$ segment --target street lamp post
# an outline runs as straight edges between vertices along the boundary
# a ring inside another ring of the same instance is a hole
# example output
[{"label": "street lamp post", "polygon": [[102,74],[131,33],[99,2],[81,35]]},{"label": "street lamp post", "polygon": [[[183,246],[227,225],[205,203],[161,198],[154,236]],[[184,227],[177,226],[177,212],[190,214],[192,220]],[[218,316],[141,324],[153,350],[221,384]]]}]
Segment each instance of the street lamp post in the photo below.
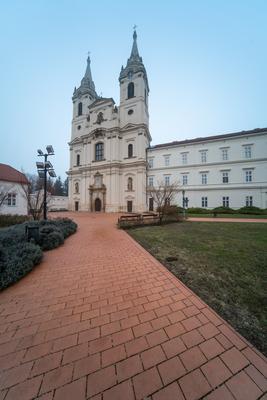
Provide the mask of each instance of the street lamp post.
[{"label": "street lamp post", "polygon": [[47,145],[49,146],[46,146],[47,153],[43,153],[43,151],[39,149],[37,150],[38,154],[38,156],[40,156],[44,157],[44,162],[36,162],[37,168],[38,173],[39,177],[44,179],[44,198],[43,217],[45,221],[47,218],[47,171],[51,177],[56,177],[55,170],[54,172],[53,166],[50,161],[47,161],[48,156],[50,156],[54,155],[54,151],[52,145]]}]

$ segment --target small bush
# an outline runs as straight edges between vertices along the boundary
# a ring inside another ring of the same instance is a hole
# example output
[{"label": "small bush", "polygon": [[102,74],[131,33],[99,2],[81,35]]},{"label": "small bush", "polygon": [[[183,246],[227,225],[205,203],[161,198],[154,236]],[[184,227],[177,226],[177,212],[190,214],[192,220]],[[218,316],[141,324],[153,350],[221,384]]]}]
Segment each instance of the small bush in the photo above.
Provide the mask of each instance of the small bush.
[{"label": "small bush", "polygon": [[220,214],[235,214],[236,212],[236,210],[234,210],[228,207],[226,207],[220,206],[222,207],[217,207],[211,210],[212,213],[215,214],[213,213]]},{"label": "small bush", "polygon": [[245,214],[258,215],[262,215],[266,214],[266,211],[257,207],[252,206],[250,207],[243,207],[236,211],[240,214]]},{"label": "small bush", "polygon": [[29,220],[30,218],[29,216],[21,215],[0,215],[0,228],[3,227],[8,227],[13,225],[20,224],[24,222]]},{"label": "small bush", "polygon": [[204,208],[196,207],[190,207],[192,208],[188,208],[187,211],[190,214],[210,214],[211,211]]}]

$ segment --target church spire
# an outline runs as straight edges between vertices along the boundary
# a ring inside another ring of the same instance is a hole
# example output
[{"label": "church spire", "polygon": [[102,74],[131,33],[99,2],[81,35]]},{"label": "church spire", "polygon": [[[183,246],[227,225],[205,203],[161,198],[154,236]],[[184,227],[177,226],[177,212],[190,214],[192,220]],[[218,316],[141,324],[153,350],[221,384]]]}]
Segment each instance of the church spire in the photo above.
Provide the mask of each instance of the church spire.
[{"label": "church spire", "polygon": [[99,97],[98,96],[95,90],[95,85],[92,78],[91,67],[90,65],[91,63],[90,55],[88,54],[87,60],[87,64],[85,73],[83,78],[82,78],[80,87],[74,91],[74,93],[73,97],[77,97],[78,95],[83,94],[89,93],[90,96],[95,99]]},{"label": "church spire", "polygon": [[130,57],[130,59],[135,58],[140,58],[137,45],[137,35],[136,30],[134,30],[133,37],[133,42],[132,49]]}]

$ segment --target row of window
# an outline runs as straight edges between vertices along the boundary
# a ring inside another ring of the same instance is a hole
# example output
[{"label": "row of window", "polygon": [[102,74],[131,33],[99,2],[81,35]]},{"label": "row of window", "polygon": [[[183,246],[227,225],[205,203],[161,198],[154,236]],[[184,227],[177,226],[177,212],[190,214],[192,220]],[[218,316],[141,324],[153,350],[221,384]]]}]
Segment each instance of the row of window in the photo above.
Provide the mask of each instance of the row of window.
[{"label": "row of window", "polygon": [[[251,159],[252,157],[252,145],[246,145],[244,146],[243,147],[243,155],[245,159]],[[200,163],[207,163],[208,161],[208,150],[200,150],[199,153],[200,153],[200,157],[199,159]],[[227,148],[222,148],[221,151],[221,161],[225,161],[229,160],[229,149]],[[188,158],[189,152],[183,152],[180,154],[181,158],[181,164],[185,165],[188,164]],[[164,155],[164,165],[166,166],[170,166],[171,156],[172,155]],[[153,168],[154,164],[154,162],[153,158],[148,159],[149,168]]]},{"label": "row of window", "polygon": [[[246,171],[245,169],[244,179],[245,183],[249,183],[253,181],[253,170],[249,169],[247,169]],[[223,170],[222,175],[222,183],[226,184],[230,182],[229,177],[229,172]],[[201,173],[201,184],[203,185],[207,185],[208,183],[208,173]],[[182,177],[182,185],[188,185],[189,183],[188,174],[183,174]],[[170,177],[171,176],[168,175],[164,176],[164,181],[165,185],[170,185]],[[148,184],[149,186],[153,186],[154,182],[154,177],[150,176],[148,178]]]},{"label": "row of window", "polygon": [[[104,143],[100,142],[95,145],[95,161],[99,161],[104,160]],[[128,146],[128,158],[132,158],[133,156],[133,144],[130,143]],[[76,166],[80,166],[80,154],[77,154],[76,157]]]},{"label": "row of window", "polygon": [[[127,182],[127,190],[129,191],[133,191],[133,179],[132,177],[128,177]],[[102,184],[102,176],[96,176],[95,179],[95,186],[100,187]],[[77,181],[74,186],[74,190],[75,194],[79,194],[80,191],[79,184]]]},{"label": "row of window", "polygon": [[[254,206],[253,205],[253,196],[246,196],[245,199],[245,206],[250,207]],[[223,196],[222,199],[222,206],[225,207],[230,207],[230,201],[229,196]],[[208,207],[208,197],[206,196],[202,197],[201,198],[201,207],[206,208]]]}]

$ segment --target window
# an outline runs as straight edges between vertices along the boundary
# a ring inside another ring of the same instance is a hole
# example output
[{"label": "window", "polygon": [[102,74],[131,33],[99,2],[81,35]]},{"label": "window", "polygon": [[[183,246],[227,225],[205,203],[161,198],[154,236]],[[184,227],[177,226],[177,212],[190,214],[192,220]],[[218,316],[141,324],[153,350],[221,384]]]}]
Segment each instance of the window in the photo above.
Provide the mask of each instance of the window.
[{"label": "window", "polygon": [[170,206],[170,198],[166,198],[164,204],[166,206]]},{"label": "window", "polygon": [[188,156],[187,153],[183,153],[181,154],[182,156],[182,164],[187,164],[188,161],[187,156]]},{"label": "window", "polygon": [[225,183],[229,183],[229,176],[228,172],[222,172],[222,182]]},{"label": "window", "polygon": [[82,114],[82,110],[83,106],[81,101],[79,104],[78,102],[78,116],[81,116]]},{"label": "window", "polygon": [[252,156],[252,149],[251,145],[248,145],[244,146],[244,154],[246,159],[250,159]]},{"label": "window", "polygon": [[165,166],[169,166],[170,162],[170,156],[164,156],[164,160]]},{"label": "window", "polygon": [[131,81],[128,85],[128,98],[130,98],[134,97],[134,83],[132,82]]},{"label": "window", "polygon": [[183,185],[187,185],[188,183],[188,175],[182,175],[182,183]]},{"label": "window", "polygon": [[221,199],[223,200],[222,203],[223,207],[229,207],[229,197],[227,196],[225,196]]},{"label": "window", "polygon": [[98,161],[103,160],[104,158],[104,144],[102,143],[97,143],[95,146],[95,160]]},{"label": "window", "polygon": [[200,151],[201,159],[201,163],[206,163],[207,161],[207,150],[202,150]]},{"label": "window", "polygon": [[133,156],[133,144],[129,144],[128,147],[128,158],[134,157]]},{"label": "window", "polygon": [[10,206],[16,206],[16,194],[9,193],[7,197],[7,205]]},{"label": "window", "polygon": [[75,184],[75,193],[78,194],[79,192],[79,184],[77,181]]},{"label": "window", "polygon": [[170,176],[165,176],[164,179],[165,186],[169,186],[170,184]]},{"label": "window", "polygon": [[79,166],[80,164],[80,154],[77,154],[76,159],[76,165]]},{"label": "window", "polygon": [[252,170],[246,170],[245,173],[245,182],[247,183],[252,182]]},{"label": "window", "polygon": [[149,168],[153,168],[153,159],[151,158],[149,159],[148,160],[148,164]]},{"label": "window", "polygon": [[129,191],[133,191],[133,178],[129,177],[127,183],[127,190]]},{"label": "window", "polygon": [[207,173],[202,173],[201,176],[201,180],[202,184],[207,184]]},{"label": "window", "polygon": [[208,206],[208,198],[206,197],[202,197],[201,200],[201,205],[203,208],[207,208]]},{"label": "window", "polygon": [[224,161],[228,160],[228,149],[222,149],[222,160]]},{"label": "window", "polygon": [[252,207],[253,205],[253,196],[246,196],[246,207]]},{"label": "window", "polygon": [[152,187],[153,185],[153,177],[149,176],[148,179],[148,186]]}]

